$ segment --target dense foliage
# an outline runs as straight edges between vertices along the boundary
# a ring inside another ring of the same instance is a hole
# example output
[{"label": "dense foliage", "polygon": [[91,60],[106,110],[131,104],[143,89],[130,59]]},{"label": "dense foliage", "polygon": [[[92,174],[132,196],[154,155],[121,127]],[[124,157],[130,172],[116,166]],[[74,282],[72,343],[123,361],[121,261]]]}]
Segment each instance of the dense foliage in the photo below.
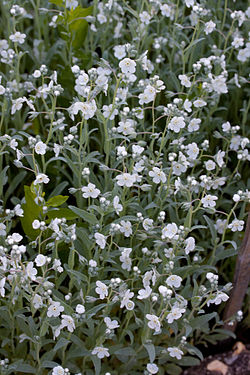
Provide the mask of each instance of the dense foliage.
[{"label": "dense foliage", "polygon": [[[249,129],[247,125],[249,106],[249,68],[250,46],[248,30],[250,11],[246,1],[182,0],[116,0],[87,2],[83,0],[13,0],[1,1],[0,78],[0,312],[0,374],[70,375],[166,374],[179,375],[182,367],[197,364],[202,357],[201,344],[214,343],[233,334],[223,328],[221,309],[230,292],[235,258],[243,236],[246,207],[250,200],[248,163]],[[230,322],[242,319],[242,310]]]}]

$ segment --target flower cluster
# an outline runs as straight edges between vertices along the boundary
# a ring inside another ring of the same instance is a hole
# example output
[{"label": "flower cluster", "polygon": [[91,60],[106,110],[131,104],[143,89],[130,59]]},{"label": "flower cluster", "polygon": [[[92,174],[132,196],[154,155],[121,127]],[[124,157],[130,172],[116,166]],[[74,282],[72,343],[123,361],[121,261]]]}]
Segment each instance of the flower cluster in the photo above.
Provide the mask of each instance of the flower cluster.
[{"label": "flower cluster", "polygon": [[[0,79],[0,308],[3,339],[0,364],[0,372],[5,374],[17,371],[51,375],[112,374],[124,373],[135,374],[180,373],[182,364],[194,363],[203,354],[195,347],[197,336],[202,343],[213,333],[214,337],[225,338],[227,332],[222,330],[217,307],[228,300],[232,284],[226,282],[233,274],[223,275],[220,268],[224,259],[237,254],[245,224],[245,208],[250,201],[247,173],[249,154],[249,130],[246,125],[249,106],[243,98],[249,78],[250,42],[246,24],[250,17],[250,10],[242,0],[230,7],[223,1],[211,8],[206,1],[186,0],[182,2],[157,0],[137,1],[130,5],[114,0],[94,1],[90,8],[85,0],[47,1],[41,0],[39,4],[18,1],[13,5],[3,1],[3,23],[8,19],[4,39],[0,39],[0,60],[2,68]],[[240,321],[245,313],[240,310],[230,321]]]}]

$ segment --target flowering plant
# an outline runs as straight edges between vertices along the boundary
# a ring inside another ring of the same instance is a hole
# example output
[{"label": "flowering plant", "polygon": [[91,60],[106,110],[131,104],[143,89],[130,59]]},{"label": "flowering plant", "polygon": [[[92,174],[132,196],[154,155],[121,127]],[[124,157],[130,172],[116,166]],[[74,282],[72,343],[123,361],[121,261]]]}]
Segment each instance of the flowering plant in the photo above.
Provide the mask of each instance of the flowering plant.
[{"label": "flowering plant", "polygon": [[[25,373],[61,375],[70,374],[180,374],[183,366],[196,365],[203,356],[197,345],[222,339],[233,333],[224,329],[218,305],[228,300],[232,277],[226,271],[227,259],[236,255],[242,237],[246,207],[250,200],[247,172],[249,130],[246,126],[249,103],[246,99],[250,51],[246,24],[250,16],[250,10],[243,1],[234,2],[229,10],[227,1],[202,0],[168,1],[153,0],[128,2],[111,0],[89,4],[83,0],[28,1],[2,2],[3,37],[0,41],[1,78],[0,85],[1,116],[0,125],[0,294],[1,374]],[[230,318],[231,323],[242,317],[242,311]]]}]

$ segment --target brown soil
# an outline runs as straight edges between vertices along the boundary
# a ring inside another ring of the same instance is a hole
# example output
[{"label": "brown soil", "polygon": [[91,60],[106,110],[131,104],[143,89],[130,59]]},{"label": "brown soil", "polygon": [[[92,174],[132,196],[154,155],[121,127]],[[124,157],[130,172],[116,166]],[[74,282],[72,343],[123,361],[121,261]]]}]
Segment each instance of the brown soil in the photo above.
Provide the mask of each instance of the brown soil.
[{"label": "brown soil", "polygon": [[181,375],[250,375],[250,345],[245,346],[240,342],[238,348],[236,343],[236,346],[233,350],[223,353],[212,355],[206,358],[201,362],[199,366],[195,366],[187,369]]}]

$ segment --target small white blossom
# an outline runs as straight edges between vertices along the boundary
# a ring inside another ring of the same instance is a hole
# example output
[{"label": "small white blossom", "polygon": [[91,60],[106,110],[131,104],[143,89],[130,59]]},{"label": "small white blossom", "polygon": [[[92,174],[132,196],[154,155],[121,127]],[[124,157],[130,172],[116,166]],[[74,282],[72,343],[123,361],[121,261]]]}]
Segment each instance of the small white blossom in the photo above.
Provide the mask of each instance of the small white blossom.
[{"label": "small white blossom", "polygon": [[167,285],[171,287],[178,288],[182,285],[181,284],[182,278],[179,276],[176,275],[172,275],[168,277],[166,281]]},{"label": "small white blossom", "polygon": [[242,220],[234,219],[231,224],[228,225],[228,228],[232,230],[232,232],[241,231],[244,229],[244,221]]},{"label": "small white blossom", "polygon": [[169,353],[170,356],[173,357],[174,357],[180,360],[181,359],[183,354],[184,354],[183,351],[176,347],[172,347],[167,349]]},{"label": "small white blossom", "polygon": [[121,69],[122,73],[123,73],[128,76],[129,75],[135,73],[136,67],[136,62],[130,59],[130,58],[126,58],[122,60],[121,60],[119,64],[119,66]]},{"label": "small white blossom", "polygon": [[167,182],[166,181],[166,177],[165,173],[158,168],[159,167],[153,167],[152,171],[149,172],[149,176],[153,178],[153,182],[158,184],[162,182],[163,183]]},{"label": "small white blossom", "polygon": [[151,374],[157,374],[159,370],[158,366],[157,365],[152,363],[148,363],[147,366],[147,371]]},{"label": "small white blossom", "polygon": [[146,314],[146,319],[148,319],[148,327],[154,330],[155,330],[156,333],[160,332],[161,328],[161,324],[159,318],[155,315],[150,314]]},{"label": "small white blossom", "polygon": [[204,208],[212,208],[216,206],[216,201],[218,198],[219,197],[215,196],[209,194],[207,195],[201,199],[201,202]]},{"label": "small white blossom", "polygon": [[100,299],[103,299],[108,296],[108,288],[105,284],[100,281],[96,281],[96,284],[97,288],[96,286],[95,290],[98,295],[99,293]]},{"label": "small white blossom", "polygon": [[108,348],[100,347],[95,347],[91,353],[93,355],[97,355],[98,358],[103,359],[104,357],[108,357],[110,356],[109,351],[109,349]]},{"label": "small white blossom", "polygon": [[121,325],[119,325],[117,320],[112,320],[108,317],[105,317],[104,320],[105,324],[106,324],[108,329],[115,329],[119,327]]},{"label": "small white blossom", "polygon": [[37,175],[35,181],[34,180],[34,185],[43,183],[46,184],[50,181],[50,180],[46,174],[41,173]]},{"label": "small white blossom", "polygon": [[106,238],[103,234],[96,232],[94,236],[96,241],[97,245],[99,245],[101,249],[104,249],[106,245]]},{"label": "small white blossom", "polygon": [[61,302],[57,302],[53,301],[49,307],[47,312],[47,316],[50,317],[58,317],[61,313],[62,312],[64,311],[64,307],[59,303]]},{"label": "small white blossom", "polygon": [[178,230],[178,228],[176,224],[174,223],[170,223],[172,224],[169,224],[165,227],[162,229],[162,239],[168,238],[171,239],[177,234]]},{"label": "small white blossom", "polygon": [[82,189],[81,189],[83,193],[82,196],[85,198],[97,198],[99,195],[101,190],[97,189],[95,185],[91,183],[90,183],[86,186],[82,187]]}]

